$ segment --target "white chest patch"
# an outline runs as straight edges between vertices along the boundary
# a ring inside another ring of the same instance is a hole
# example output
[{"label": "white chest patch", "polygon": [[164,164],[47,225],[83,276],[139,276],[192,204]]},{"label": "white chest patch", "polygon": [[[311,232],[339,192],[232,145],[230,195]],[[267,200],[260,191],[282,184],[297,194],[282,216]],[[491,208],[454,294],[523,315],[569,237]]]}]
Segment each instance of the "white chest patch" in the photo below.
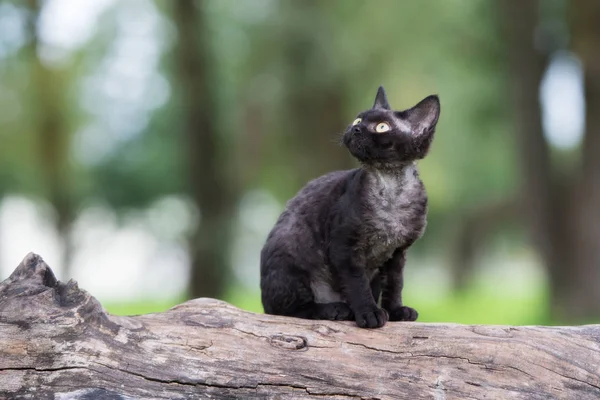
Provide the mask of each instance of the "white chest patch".
[{"label": "white chest patch", "polygon": [[313,293],[314,297],[314,301],[317,303],[322,303],[341,302],[342,298],[341,294],[335,291],[329,284],[324,281],[320,280],[313,280],[311,283],[311,289]]},{"label": "white chest patch", "polygon": [[425,226],[425,212],[424,208],[425,194],[423,186],[416,173],[415,167],[411,166],[398,173],[392,172],[388,173],[377,170],[373,171],[369,177],[366,202],[368,210],[365,214],[365,226],[363,234],[366,240],[368,258],[373,265],[378,265],[390,257],[397,248],[403,245],[407,238],[415,235],[420,236]]}]

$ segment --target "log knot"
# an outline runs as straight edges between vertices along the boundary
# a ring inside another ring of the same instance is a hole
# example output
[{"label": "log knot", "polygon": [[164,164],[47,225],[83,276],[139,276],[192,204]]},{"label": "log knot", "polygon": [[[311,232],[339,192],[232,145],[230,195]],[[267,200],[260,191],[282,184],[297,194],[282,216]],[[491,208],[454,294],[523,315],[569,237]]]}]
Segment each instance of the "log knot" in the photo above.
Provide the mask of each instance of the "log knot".
[{"label": "log knot", "polygon": [[289,335],[272,335],[269,342],[271,346],[285,349],[290,350],[308,350],[308,341],[305,337],[301,336]]}]

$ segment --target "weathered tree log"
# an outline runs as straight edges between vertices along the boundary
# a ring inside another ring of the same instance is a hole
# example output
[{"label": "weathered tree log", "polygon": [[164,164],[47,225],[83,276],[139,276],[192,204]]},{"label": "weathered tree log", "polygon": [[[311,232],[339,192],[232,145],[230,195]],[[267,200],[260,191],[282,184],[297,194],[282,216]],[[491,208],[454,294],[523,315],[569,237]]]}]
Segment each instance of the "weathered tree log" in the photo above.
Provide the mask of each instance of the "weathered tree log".
[{"label": "weathered tree log", "polygon": [[389,323],[381,329],[371,330],[360,329],[350,322],[311,321],[250,313],[216,300],[200,299],[189,301],[162,313],[128,317],[107,314],[98,301],[71,281],[61,284],[39,256],[30,253],[0,288],[0,398],[31,399],[179,399],[183,398],[298,399],[318,398],[337,399],[600,399],[600,326],[551,327],[470,326],[449,324]]}]

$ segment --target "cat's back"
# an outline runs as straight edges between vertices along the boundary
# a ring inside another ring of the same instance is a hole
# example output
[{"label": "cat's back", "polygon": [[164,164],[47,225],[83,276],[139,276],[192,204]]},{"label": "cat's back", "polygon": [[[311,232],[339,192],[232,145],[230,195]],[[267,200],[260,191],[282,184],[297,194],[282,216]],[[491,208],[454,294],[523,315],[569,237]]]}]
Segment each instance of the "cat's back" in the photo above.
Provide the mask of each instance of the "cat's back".
[{"label": "cat's back", "polygon": [[323,233],[322,225],[328,213],[343,194],[349,181],[356,174],[356,170],[334,171],[309,181],[293,198],[288,201],[284,210],[267,238],[267,247],[285,242],[292,247],[303,247],[307,245],[306,241],[313,241]]},{"label": "cat's back", "polygon": [[357,169],[350,170],[334,171],[321,176],[310,181],[287,203],[286,210],[294,211],[301,211],[305,214],[307,210],[330,206],[344,193],[347,183],[357,171]]}]

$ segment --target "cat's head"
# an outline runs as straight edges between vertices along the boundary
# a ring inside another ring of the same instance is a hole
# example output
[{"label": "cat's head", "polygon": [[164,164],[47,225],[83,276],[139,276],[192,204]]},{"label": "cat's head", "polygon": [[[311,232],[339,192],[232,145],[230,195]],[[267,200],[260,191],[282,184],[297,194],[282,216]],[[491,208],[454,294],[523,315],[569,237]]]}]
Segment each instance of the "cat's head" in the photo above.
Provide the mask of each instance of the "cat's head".
[{"label": "cat's head", "polygon": [[378,89],[374,104],[371,109],[361,112],[350,126],[346,130],[343,137],[343,142],[353,156],[363,163],[380,168],[392,168],[415,160],[422,159],[427,153],[433,138],[440,111],[439,98],[435,95],[428,96],[412,108],[402,111],[391,110],[384,89],[380,85]]}]

